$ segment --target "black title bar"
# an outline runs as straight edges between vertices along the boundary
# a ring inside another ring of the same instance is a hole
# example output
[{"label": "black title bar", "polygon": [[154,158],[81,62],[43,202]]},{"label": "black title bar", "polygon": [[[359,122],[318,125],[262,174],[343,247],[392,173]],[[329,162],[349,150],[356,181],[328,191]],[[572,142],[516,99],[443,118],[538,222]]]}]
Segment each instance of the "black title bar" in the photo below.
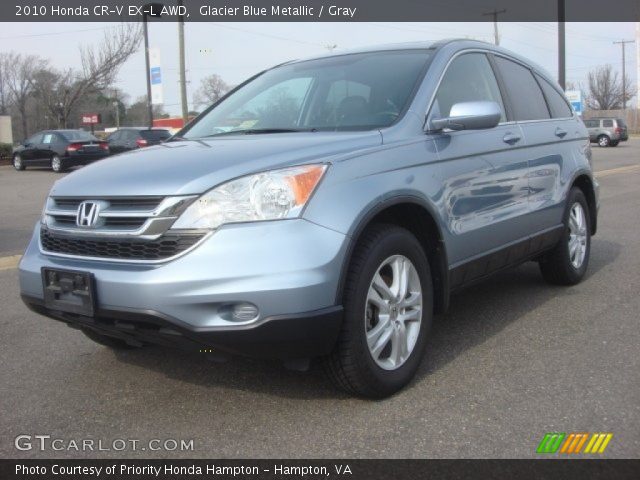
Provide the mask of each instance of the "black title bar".
[{"label": "black title bar", "polygon": [[15,0],[1,0],[0,5],[0,22],[139,22],[145,16],[150,16],[159,21],[232,22],[372,22],[472,22],[493,21],[494,15],[501,22],[558,21],[560,11],[564,11],[566,22],[625,22],[640,21],[640,1],[636,0],[513,0],[486,0],[480,3],[475,0],[259,0],[184,0],[181,7],[178,0],[132,0],[128,1],[108,0],[34,0],[27,2]]}]

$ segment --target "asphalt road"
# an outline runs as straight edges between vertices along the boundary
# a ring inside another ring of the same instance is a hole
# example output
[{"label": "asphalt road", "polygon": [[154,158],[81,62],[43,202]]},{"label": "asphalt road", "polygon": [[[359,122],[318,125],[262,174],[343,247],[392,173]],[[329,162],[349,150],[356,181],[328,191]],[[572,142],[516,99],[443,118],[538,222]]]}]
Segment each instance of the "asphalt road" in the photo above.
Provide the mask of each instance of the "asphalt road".
[{"label": "asphalt road", "polygon": [[234,358],[226,363],[215,363],[205,356],[153,347],[117,354],[84,338],[80,333],[28,311],[19,300],[14,255],[24,248],[50,186],[58,176],[47,171],[14,172],[9,166],[0,169],[0,456],[15,458],[40,457],[115,457],[123,454],[113,451],[17,451],[13,444],[18,434],[49,435],[68,441],[90,438],[112,448],[114,439],[185,439],[194,439],[194,451],[178,452],[125,451],[125,457],[402,457],[536,457],[535,450],[545,432],[613,432],[605,457],[640,457],[640,222],[640,139],[634,139],[616,148],[594,148],[594,162],[602,187],[599,231],[593,242],[588,278],[578,286],[563,289],[544,284],[534,263],[500,274],[455,296],[448,314],[437,317],[417,380],[395,397],[377,402],[351,398],[333,389],[316,366],[308,373],[287,372],[277,363]]}]

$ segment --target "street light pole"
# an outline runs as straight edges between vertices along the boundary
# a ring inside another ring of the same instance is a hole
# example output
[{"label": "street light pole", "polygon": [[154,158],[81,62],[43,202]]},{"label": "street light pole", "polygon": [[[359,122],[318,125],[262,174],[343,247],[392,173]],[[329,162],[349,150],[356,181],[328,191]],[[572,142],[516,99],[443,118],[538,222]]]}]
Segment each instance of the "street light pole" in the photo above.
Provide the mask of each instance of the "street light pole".
[{"label": "street light pole", "polygon": [[150,67],[149,46],[147,18],[147,14],[146,10],[143,14],[143,29],[144,33],[145,55],[146,72],[147,94],[148,125],[151,129],[153,126],[153,113],[151,97],[151,84]]}]

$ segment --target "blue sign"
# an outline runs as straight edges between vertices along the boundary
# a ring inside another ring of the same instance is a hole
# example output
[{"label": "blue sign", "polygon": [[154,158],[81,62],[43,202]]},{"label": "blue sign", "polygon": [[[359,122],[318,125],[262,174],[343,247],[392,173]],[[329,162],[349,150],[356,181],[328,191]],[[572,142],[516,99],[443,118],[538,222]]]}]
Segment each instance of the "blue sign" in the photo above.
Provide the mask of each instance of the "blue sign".
[{"label": "blue sign", "polygon": [[161,78],[161,68],[159,67],[154,67],[150,69],[151,83],[153,85],[160,84],[162,83]]},{"label": "blue sign", "polygon": [[579,102],[571,102],[571,105],[576,113],[581,114],[582,114],[583,110],[582,106],[582,102],[578,101]]}]

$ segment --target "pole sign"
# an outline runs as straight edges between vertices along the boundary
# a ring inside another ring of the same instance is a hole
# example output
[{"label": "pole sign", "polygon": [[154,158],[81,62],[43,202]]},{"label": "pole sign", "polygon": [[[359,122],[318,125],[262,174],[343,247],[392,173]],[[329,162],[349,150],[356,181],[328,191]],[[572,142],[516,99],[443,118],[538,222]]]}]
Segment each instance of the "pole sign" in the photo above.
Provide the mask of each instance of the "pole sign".
[{"label": "pole sign", "polygon": [[82,114],[81,119],[81,123],[84,125],[95,125],[101,123],[101,118],[100,114],[94,113],[90,113],[86,114]]},{"label": "pole sign", "polygon": [[163,97],[162,78],[160,58],[160,50],[156,48],[149,48],[150,71],[151,93],[151,103],[154,105],[163,104]]},{"label": "pole sign", "polygon": [[575,112],[579,115],[582,115],[583,111],[583,105],[582,92],[579,90],[566,90],[565,94]]}]

